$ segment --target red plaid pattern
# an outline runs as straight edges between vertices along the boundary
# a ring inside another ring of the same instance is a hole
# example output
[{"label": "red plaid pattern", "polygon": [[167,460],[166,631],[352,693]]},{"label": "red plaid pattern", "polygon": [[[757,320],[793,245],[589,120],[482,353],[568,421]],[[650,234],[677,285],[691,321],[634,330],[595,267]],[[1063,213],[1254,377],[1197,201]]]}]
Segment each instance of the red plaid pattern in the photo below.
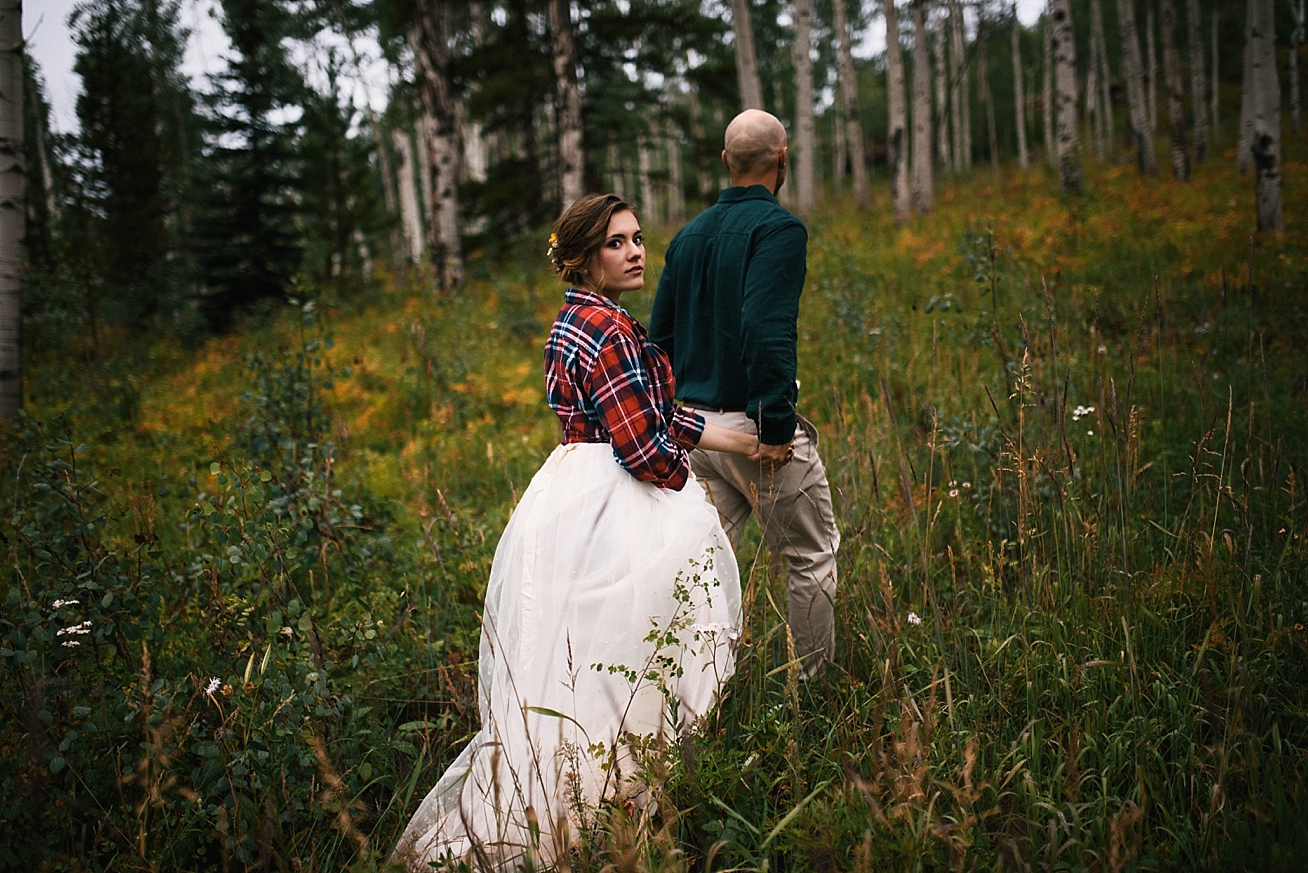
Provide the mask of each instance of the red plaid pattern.
[{"label": "red plaid pattern", "polygon": [[674,404],[675,380],[667,356],[649,340],[644,328],[622,308],[603,296],[569,288],[545,346],[545,378],[548,403],[562,421],[563,443],[610,442],[620,465],[636,478],[670,490],[682,490],[689,477],[688,451],[696,446],[705,426],[703,418]]}]

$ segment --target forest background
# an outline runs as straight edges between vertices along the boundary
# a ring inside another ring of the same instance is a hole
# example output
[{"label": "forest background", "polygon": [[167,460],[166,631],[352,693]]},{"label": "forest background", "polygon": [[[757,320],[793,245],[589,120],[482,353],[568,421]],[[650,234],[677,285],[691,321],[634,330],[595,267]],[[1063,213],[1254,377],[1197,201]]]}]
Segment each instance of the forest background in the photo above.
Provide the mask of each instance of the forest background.
[{"label": "forest background", "polygon": [[[475,730],[478,615],[495,543],[519,494],[558,437],[538,376],[540,347],[560,294],[543,256],[549,221],[583,190],[618,190],[638,204],[656,276],[668,238],[727,182],[717,158],[725,123],[745,105],[774,111],[791,130],[792,170],[782,201],[810,223],[810,269],[800,326],[801,409],[819,424],[842,529],[839,656],[821,683],[799,683],[781,616],[785,573],[752,530],[739,548],[747,612],[738,673],[719,712],[695,733],[650,743],[644,758],[653,801],[646,809],[581,810],[588,826],[568,865],[590,870],[1299,869],[1308,853],[1308,527],[1303,464],[1308,454],[1308,202],[1300,103],[1304,0],[1054,0],[1032,28],[1001,2],[791,0],[485,1],[223,0],[220,16],[231,45],[224,69],[199,83],[182,74],[181,0],[88,0],[75,10],[77,130],[52,132],[41,73],[24,54],[21,3],[0,3],[0,441],[5,601],[0,616],[0,865],[14,869],[379,869],[422,795]],[[391,75],[384,99],[357,99],[360,40],[379,45]],[[849,49],[880,23],[890,36],[884,54],[858,59]]]}]

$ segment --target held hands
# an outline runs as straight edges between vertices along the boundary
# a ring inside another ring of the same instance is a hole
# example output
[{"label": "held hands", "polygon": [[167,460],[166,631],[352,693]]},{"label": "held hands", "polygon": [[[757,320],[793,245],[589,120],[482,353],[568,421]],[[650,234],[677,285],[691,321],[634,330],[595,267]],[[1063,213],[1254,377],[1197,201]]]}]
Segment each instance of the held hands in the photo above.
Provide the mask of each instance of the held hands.
[{"label": "held hands", "polygon": [[794,444],[793,440],[785,444],[779,445],[770,445],[758,443],[755,451],[749,455],[749,459],[774,470],[790,462],[794,456]]}]

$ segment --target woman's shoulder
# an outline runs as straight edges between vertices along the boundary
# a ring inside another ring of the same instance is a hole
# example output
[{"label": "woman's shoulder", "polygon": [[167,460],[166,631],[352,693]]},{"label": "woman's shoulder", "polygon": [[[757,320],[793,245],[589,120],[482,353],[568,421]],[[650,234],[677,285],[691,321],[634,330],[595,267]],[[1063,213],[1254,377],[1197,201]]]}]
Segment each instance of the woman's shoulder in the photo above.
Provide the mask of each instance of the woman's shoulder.
[{"label": "woman's shoulder", "polygon": [[551,333],[556,336],[570,338],[575,341],[586,340],[597,345],[615,339],[635,339],[635,320],[622,310],[613,307],[585,301],[568,301],[563,304],[557,314]]}]

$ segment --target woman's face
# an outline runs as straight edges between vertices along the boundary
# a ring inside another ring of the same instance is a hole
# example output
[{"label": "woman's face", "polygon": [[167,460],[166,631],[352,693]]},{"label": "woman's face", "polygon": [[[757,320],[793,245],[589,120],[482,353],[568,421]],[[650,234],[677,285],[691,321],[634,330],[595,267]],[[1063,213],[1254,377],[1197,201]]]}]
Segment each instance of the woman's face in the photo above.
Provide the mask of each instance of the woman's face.
[{"label": "woman's face", "polygon": [[597,256],[593,271],[600,292],[616,302],[625,291],[639,290],[643,285],[645,261],[645,252],[641,230],[635,215],[629,211],[614,213],[610,220],[606,238]]}]

